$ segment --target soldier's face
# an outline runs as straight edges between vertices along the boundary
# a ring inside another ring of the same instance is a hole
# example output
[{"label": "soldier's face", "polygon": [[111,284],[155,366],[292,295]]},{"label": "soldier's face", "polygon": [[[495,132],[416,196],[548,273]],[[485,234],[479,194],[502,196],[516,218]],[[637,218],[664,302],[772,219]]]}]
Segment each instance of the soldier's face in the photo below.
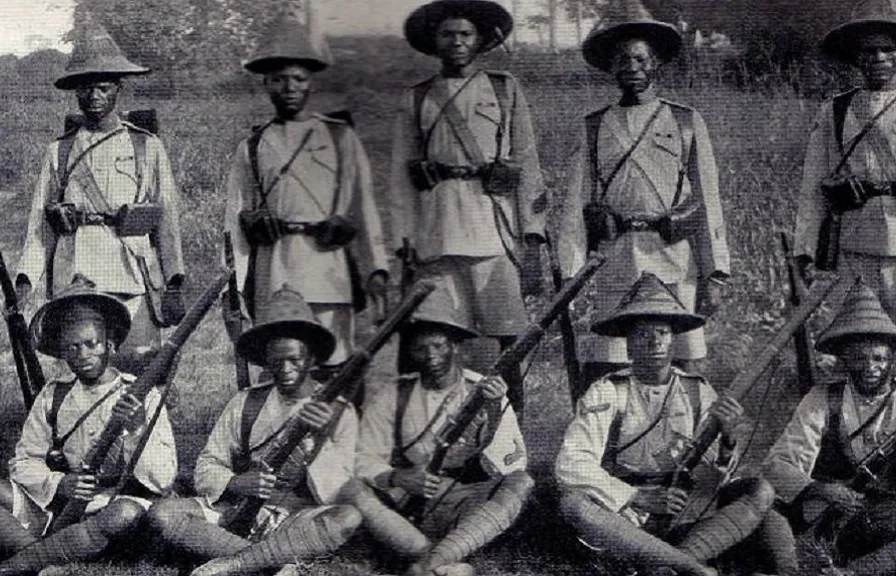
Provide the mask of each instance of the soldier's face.
[{"label": "soldier's face", "polygon": [[454,366],[454,361],[457,350],[457,343],[443,333],[437,332],[423,332],[415,335],[412,340],[409,351],[411,359],[417,367],[425,381],[433,383],[441,383],[444,377],[449,374]]},{"label": "soldier's face", "polygon": [[611,62],[611,71],[616,79],[619,86],[625,93],[639,93],[644,91],[653,84],[659,67],[659,62],[652,47],[647,41],[639,39],[630,39],[619,42],[615,48]]},{"label": "soldier's face", "polygon": [[883,34],[873,34],[859,38],[857,45],[856,64],[865,79],[866,87],[873,90],[890,87],[896,74],[896,41],[890,36]]},{"label": "soldier's face", "polygon": [[59,344],[62,357],[72,371],[82,382],[89,384],[98,380],[106,370],[110,348],[102,322],[87,320],[80,320],[65,326],[61,330]]},{"label": "soldier's face", "polygon": [[670,364],[672,359],[671,357],[673,334],[670,323],[658,320],[639,320],[634,325],[627,338],[627,345],[629,357],[633,365],[637,365],[647,368],[661,368]]},{"label": "soldier's face", "polygon": [[863,394],[873,394],[884,388],[889,383],[892,376],[893,349],[890,345],[882,341],[870,340],[856,340],[844,344],[840,355],[842,360],[854,386]]},{"label": "soldier's face", "polygon": [[80,85],[75,90],[79,107],[88,121],[97,122],[109,116],[115,109],[117,99],[120,89],[120,83],[109,81],[96,81]]},{"label": "soldier's face", "polygon": [[289,119],[295,117],[304,109],[311,91],[311,73],[305,68],[297,64],[290,64],[266,74],[264,80],[265,88],[280,117]]},{"label": "soldier's face", "polygon": [[309,349],[302,341],[292,338],[275,338],[270,341],[266,348],[266,366],[273,376],[275,384],[282,393],[290,394],[296,392],[304,382],[311,367],[313,359]]},{"label": "soldier's face", "polygon": [[437,54],[444,64],[453,67],[461,67],[469,65],[477,56],[480,46],[480,36],[474,24],[468,20],[460,18],[449,18],[441,22],[436,29],[436,39],[435,39]]}]

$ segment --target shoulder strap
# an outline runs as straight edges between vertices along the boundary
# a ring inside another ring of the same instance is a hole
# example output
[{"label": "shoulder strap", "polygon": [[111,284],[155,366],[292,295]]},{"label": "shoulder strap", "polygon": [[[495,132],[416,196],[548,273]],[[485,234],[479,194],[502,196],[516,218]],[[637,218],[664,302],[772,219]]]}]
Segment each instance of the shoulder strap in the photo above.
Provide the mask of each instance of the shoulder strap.
[{"label": "shoulder strap", "polygon": [[425,144],[428,139],[422,128],[422,108],[425,98],[435,79],[435,76],[429,79],[413,86],[412,90],[413,96],[413,102],[414,122],[419,134],[420,141],[423,145],[422,153],[425,158],[427,152]]},{"label": "shoulder strap", "polygon": [[337,164],[335,176],[335,191],[330,213],[332,216],[336,213],[340,199],[341,193],[341,179],[343,164],[342,151],[340,147],[340,143],[348,126],[340,123],[323,121],[323,123],[328,129],[334,144],[336,160]]},{"label": "shoulder strap", "polygon": [[681,378],[683,386],[693,413],[693,423],[695,432],[698,428],[700,423],[701,410],[702,411],[700,396],[700,383],[703,378],[687,375],[682,375]]},{"label": "shoulder strap", "polygon": [[616,411],[614,415],[609,428],[604,450],[604,454],[601,461],[601,466],[605,468],[613,468],[616,464],[616,459],[619,452],[619,440],[621,431],[621,427],[626,414],[625,410],[627,403],[627,388],[621,388],[625,390],[624,397],[620,397],[620,389],[613,380],[612,376],[607,377],[613,384],[616,397]]},{"label": "shoulder strap", "polygon": [[258,190],[261,204],[259,207],[265,206],[266,201],[266,197],[262,195],[262,184],[259,165],[258,152],[261,138],[265,129],[273,123],[273,119],[253,131],[247,142],[247,149],[251,171]]},{"label": "shoulder strap", "polygon": [[[142,189],[143,179],[146,163],[146,154],[148,134],[141,130],[136,130],[128,128],[128,133],[130,137],[135,154],[135,173],[137,189],[135,201],[138,200]],[[154,197],[151,201],[157,200]]]},{"label": "shoulder strap", "polygon": [[845,382],[841,381],[839,382],[831,383],[828,388],[828,420],[827,425],[832,438],[835,438],[845,443],[844,445],[848,445],[848,441],[842,432],[842,411]]},{"label": "shoulder strap", "polygon": [[835,137],[842,157],[845,153],[844,143],[843,141],[845,118],[850,104],[859,89],[852,89],[850,91],[834,96],[832,102],[833,117]]},{"label": "shoulder strap", "polygon": [[54,442],[58,439],[58,415],[61,405],[65,398],[71,390],[75,383],[75,378],[68,381],[56,381],[53,391],[51,406],[49,411],[46,416],[47,423],[49,424]]},{"label": "shoulder strap", "polygon": [[502,73],[492,72],[485,72],[488,78],[496,95],[497,100],[500,113],[500,120],[496,136],[496,159],[501,157],[505,125],[511,110],[511,84],[507,75]]},{"label": "shoulder strap", "polygon": [[688,172],[692,167],[692,153],[695,142],[694,119],[694,110],[674,103],[667,103],[680,132],[682,149],[681,160],[675,195],[671,206],[676,206],[679,201],[683,186],[684,179]]},{"label": "shoulder strap", "polygon": [[596,203],[603,197],[599,198],[601,179],[598,152],[598,139],[600,126],[604,116],[611,107],[610,105],[586,116],[586,138],[592,183],[591,190],[591,202]]},{"label": "shoulder strap", "polygon": [[397,384],[396,397],[395,416],[393,428],[394,450],[399,451],[402,449],[402,425],[412,391],[417,379],[412,378],[400,378]]},{"label": "shoulder strap", "polygon": [[60,202],[64,199],[64,194],[68,184],[69,173],[68,166],[69,157],[73,146],[76,133],[78,129],[76,128],[69,131],[59,139],[57,154],[57,180],[59,187],[57,201]]},{"label": "shoulder strap", "polygon": [[242,456],[248,459],[250,451],[249,447],[252,428],[258,417],[261,409],[272,389],[271,385],[257,388],[250,388],[242,409],[240,427],[240,448]]}]

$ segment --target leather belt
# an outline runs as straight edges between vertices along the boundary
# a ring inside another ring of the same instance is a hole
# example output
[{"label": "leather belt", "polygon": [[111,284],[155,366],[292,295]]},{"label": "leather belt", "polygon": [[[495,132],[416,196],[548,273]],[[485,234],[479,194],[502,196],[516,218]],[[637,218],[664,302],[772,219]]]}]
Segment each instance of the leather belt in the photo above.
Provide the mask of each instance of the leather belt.
[{"label": "leather belt", "polygon": [[483,172],[482,167],[462,165],[449,165],[438,163],[433,163],[436,172],[441,180],[456,179],[475,179],[481,177]]},{"label": "leather belt", "polygon": [[118,219],[115,214],[105,213],[96,213],[77,211],[75,217],[78,225],[95,226],[104,226],[115,227],[118,223]]},{"label": "leather belt", "polygon": [[658,232],[659,230],[659,220],[657,219],[652,220],[633,218],[626,218],[618,217],[618,228],[620,233],[637,232],[651,231]]},{"label": "leather belt", "polygon": [[319,225],[319,223],[313,222],[301,222],[289,221],[278,219],[278,225],[282,233],[287,234],[297,234],[314,235],[316,229]]}]

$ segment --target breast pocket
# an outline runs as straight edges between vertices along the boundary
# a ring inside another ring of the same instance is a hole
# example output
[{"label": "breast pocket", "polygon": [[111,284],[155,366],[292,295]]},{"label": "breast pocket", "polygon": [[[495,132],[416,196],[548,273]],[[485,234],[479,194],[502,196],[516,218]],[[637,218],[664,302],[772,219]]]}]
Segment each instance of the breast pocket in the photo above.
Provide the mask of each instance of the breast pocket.
[{"label": "breast pocket", "polygon": [[491,101],[483,101],[485,102],[480,102],[475,105],[475,114],[479,117],[487,120],[497,126],[501,123],[501,112],[497,102]]},{"label": "breast pocket", "polygon": [[669,157],[677,159],[681,153],[681,145],[679,136],[677,134],[669,132],[654,132],[651,136],[651,144],[657,149],[669,155]]}]

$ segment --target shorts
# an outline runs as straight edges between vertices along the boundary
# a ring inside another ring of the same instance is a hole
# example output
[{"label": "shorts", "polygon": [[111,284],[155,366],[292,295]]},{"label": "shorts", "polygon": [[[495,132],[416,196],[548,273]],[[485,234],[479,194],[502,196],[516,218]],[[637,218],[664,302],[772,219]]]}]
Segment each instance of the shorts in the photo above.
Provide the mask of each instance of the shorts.
[{"label": "shorts", "polygon": [[427,501],[422,519],[416,527],[430,539],[439,539],[456,526],[459,520],[470,512],[472,508],[490,500],[504,478],[498,477],[484,481],[464,484],[457,482],[453,483],[447,491]]},{"label": "shorts", "polygon": [[[519,273],[508,255],[480,258],[457,256],[446,256],[419,265],[416,280],[433,279],[437,290],[445,291],[459,312],[459,319],[485,336],[515,336],[523,332],[528,326],[528,317],[521,293]],[[420,309],[425,311],[426,305],[425,300]]]},{"label": "shorts", "polygon": [[[264,505],[258,513],[248,538],[250,541],[257,542],[278,529],[287,518],[305,519],[310,520],[331,509],[332,505],[320,505],[309,501],[304,503],[291,502],[289,506],[280,506]],[[220,502],[214,504],[210,503],[207,497],[197,496],[192,499],[200,505],[204,519],[209,523],[219,525],[222,515],[234,505],[230,503]]]}]

